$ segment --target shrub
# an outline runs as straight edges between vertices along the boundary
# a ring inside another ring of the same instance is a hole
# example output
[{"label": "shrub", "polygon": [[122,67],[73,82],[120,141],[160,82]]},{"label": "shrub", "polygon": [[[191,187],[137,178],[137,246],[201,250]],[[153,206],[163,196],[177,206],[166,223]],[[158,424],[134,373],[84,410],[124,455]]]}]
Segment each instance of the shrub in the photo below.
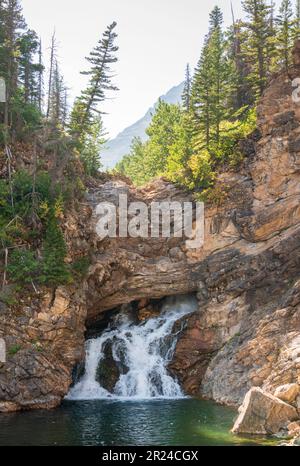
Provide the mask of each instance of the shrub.
[{"label": "shrub", "polygon": [[11,256],[9,262],[7,269],[9,277],[16,283],[25,284],[31,283],[31,282],[39,277],[40,269],[40,264],[35,257],[35,254],[29,250],[22,249],[20,250],[15,250]]},{"label": "shrub", "polygon": [[10,347],[8,351],[9,355],[13,356],[17,354],[22,348],[21,345],[17,344]]}]

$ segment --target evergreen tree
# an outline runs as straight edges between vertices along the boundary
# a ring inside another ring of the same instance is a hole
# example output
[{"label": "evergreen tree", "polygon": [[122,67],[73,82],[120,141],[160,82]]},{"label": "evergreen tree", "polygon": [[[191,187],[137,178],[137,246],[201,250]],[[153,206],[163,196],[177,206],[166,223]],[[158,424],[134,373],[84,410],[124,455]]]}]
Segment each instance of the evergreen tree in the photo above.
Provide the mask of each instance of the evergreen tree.
[{"label": "evergreen tree", "polygon": [[210,29],[205,41],[201,56],[195,71],[192,85],[191,100],[191,105],[194,122],[195,142],[195,149],[201,149],[205,146],[208,150],[213,142],[218,144],[220,137],[220,127],[221,121],[227,117],[228,111],[226,104],[230,90],[230,64],[226,55],[225,42],[222,30],[222,14],[219,8],[216,6],[210,15]]},{"label": "evergreen tree", "polygon": [[17,93],[18,79],[18,66],[19,44],[19,40],[26,25],[22,13],[22,9],[18,0],[6,0],[1,5],[2,9],[1,13],[2,19],[2,37],[3,41],[2,45],[1,62],[1,75],[5,78],[7,99],[6,104],[4,121],[6,129],[13,125],[12,100]]},{"label": "evergreen tree", "polygon": [[229,28],[227,42],[228,56],[231,63],[231,69],[230,78],[232,86],[232,93],[229,102],[229,104],[232,108],[233,113],[238,111],[253,104],[255,99],[250,83],[248,79],[250,72],[250,67],[243,55],[242,51],[244,46],[245,36],[243,33],[242,21],[235,21],[230,29]]},{"label": "evergreen tree", "polygon": [[205,135],[205,146],[209,148],[211,135],[211,124],[210,120],[211,108],[210,88],[211,84],[209,66],[210,68],[209,45],[209,38],[205,37],[205,42],[200,59],[195,70],[192,85],[191,104],[195,134],[204,133]]},{"label": "evergreen tree", "polygon": [[114,32],[117,22],[113,22],[106,30],[97,45],[86,59],[92,65],[90,70],[81,73],[90,77],[88,87],[84,90],[76,103],[77,109],[80,108],[80,112],[77,111],[72,114],[71,125],[72,132],[78,135],[86,131],[94,115],[101,113],[98,108],[98,104],[105,100],[107,91],[119,90],[112,83],[112,76],[111,65],[117,61],[115,54],[118,50],[115,41],[118,35]]},{"label": "evergreen tree", "polygon": [[277,61],[278,64],[288,69],[291,61],[291,53],[293,46],[293,41],[294,37],[293,30],[294,23],[292,3],[291,0],[282,0],[282,2],[279,10],[279,14],[276,19],[277,29],[276,41]]},{"label": "evergreen tree", "polygon": [[186,112],[182,112],[178,105],[169,104],[160,100],[157,106],[151,122],[146,131],[149,138],[144,144],[138,137],[133,140],[130,153],[117,165],[117,170],[131,177],[134,182],[139,185],[147,182],[157,176],[162,175],[166,172],[170,158],[172,156],[173,164],[180,165],[187,161],[189,154],[187,154],[188,144],[183,123],[183,119],[187,117]]},{"label": "evergreen tree", "polygon": [[249,78],[252,86],[258,96],[262,94],[265,88],[271,60],[271,56],[273,53],[272,40],[272,32],[270,22],[271,7],[266,0],[243,0],[243,8],[247,15],[247,21],[245,25],[247,32],[247,39],[244,44],[244,59],[251,65],[251,71]]},{"label": "evergreen tree", "polygon": [[191,90],[191,80],[190,67],[188,63],[186,69],[186,70],[184,87],[182,97],[183,107],[186,112],[189,112],[190,110]]},{"label": "evergreen tree", "polygon": [[0,73],[1,77],[4,77],[6,72],[7,71],[5,67],[7,58],[6,55],[5,31],[5,21],[6,15],[5,4],[4,0],[0,0]]},{"label": "evergreen tree", "polygon": [[147,160],[147,171],[150,177],[156,176],[157,174],[162,173],[165,169],[170,150],[176,139],[176,126],[181,122],[181,114],[179,106],[166,103],[160,99],[149,127],[147,128],[146,133],[149,137],[149,144],[147,148],[150,155]]},{"label": "evergreen tree", "polygon": [[[114,32],[116,25],[114,21],[106,30],[100,40],[87,59],[92,65],[90,70],[81,73],[90,77],[87,88],[83,91],[80,97],[76,99],[70,116],[70,121],[69,128],[75,142],[75,147],[81,158],[88,173],[95,173],[101,165],[99,157],[100,148],[104,142],[101,117],[100,119],[101,111],[98,105],[105,100],[107,91],[117,90],[116,86],[112,84],[112,74],[111,65],[117,61],[115,54],[119,48],[114,44],[118,34]],[[98,138],[98,143],[96,140],[96,135]],[[98,153],[96,157],[96,150]]]},{"label": "evergreen tree", "polygon": [[120,162],[118,162],[115,168],[117,172],[125,175],[130,177],[131,180],[137,185],[141,185],[145,183],[151,179],[151,176],[147,172],[145,161],[147,152],[147,147],[148,143],[143,143],[139,137],[135,137],[132,141],[129,154],[124,156]]},{"label": "evergreen tree", "polygon": [[226,86],[228,77],[227,73],[228,69],[226,65],[224,37],[222,31],[223,16],[220,9],[216,6],[210,15],[210,45],[211,69],[211,77],[213,84],[211,91],[212,112],[211,121],[214,126],[215,134],[215,139],[217,143],[219,142],[220,132],[220,124],[224,116],[221,112],[224,111],[224,93]]},{"label": "evergreen tree", "polygon": [[25,104],[34,103],[38,106],[39,94],[39,81],[43,68],[41,64],[35,62],[35,58],[39,50],[39,41],[35,31],[29,30],[24,34],[22,35],[19,41],[19,78],[24,90],[24,98]]},{"label": "evergreen tree", "polygon": [[57,286],[61,284],[69,283],[71,280],[70,272],[65,262],[65,258],[67,253],[66,247],[63,235],[59,227],[56,219],[54,213],[52,213],[48,222],[45,239],[43,247],[43,252],[42,273],[41,282],[53,286]]},{"label": "evergreen tree", "polygon": [[211,12],[209,17],[209,21],[210,31],[214,31],[219,28],[220,28],[223,22],[223,14],[221,10],[218,6],[215,6],[213,10]]},{"label": "evergreen tree", "polygon": [[15,282],[23,285],[31,283],[38,279],[40,271],[40,265],[33,251],[23,249],[19,250],[17,249],[12,253],[7,269],[7,271],[11,279]]}]

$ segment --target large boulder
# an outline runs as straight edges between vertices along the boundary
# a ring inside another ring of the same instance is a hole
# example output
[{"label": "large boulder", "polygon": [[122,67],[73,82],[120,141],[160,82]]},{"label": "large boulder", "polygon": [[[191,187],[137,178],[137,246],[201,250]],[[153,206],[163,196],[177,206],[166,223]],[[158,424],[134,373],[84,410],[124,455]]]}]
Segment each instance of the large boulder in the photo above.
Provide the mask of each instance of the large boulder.
[{"label": "large boulder", "polygon": [[277,434],[281,429],[286,429],[290,421],[298,420],[298,414],[296,409],[283,401],[257,387],[253,387],[246,395],[244,401],[239,410],[240,413],[236,421],[232,430],[233,433],[244,434],[260,434],[264,435],[269,434]]},{"label": "large boulder", "polygon": [[300,392],[300,387],[299,385],[295,383],[290,383],[292,384],[287,384],[277,387],[273,395],[281,400],[291,404],[295,402]]}]

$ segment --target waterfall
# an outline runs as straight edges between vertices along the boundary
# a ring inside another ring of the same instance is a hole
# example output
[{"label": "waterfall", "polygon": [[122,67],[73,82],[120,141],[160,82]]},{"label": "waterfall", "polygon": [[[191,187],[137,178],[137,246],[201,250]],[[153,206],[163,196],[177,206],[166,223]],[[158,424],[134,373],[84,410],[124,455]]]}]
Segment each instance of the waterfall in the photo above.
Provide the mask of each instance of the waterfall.
[{"label": "waterfall", "polygon": [[[197,302],[195,298],[190,296],[166,298],[159,316],[151,318],[144,322],[136,324],[131,321],[128,315],[119,315],[118,320],[99,337],[86,341],[86,355],[85,372],[82,378],[69,392],[67,399],[72,400],[80,400],[114,398],[146,399],[153,398],[179,398],[184,396],[177,380],[168,373],[168,366],[174,355],[178,335],[182,328],[183,322],[175,323],[197,309]],[[101,379],[97,381],[97,371],[105,356],[105,349],[109,344],[113,362],[120,370],[119,377],[111,392],[101,385]]]}]

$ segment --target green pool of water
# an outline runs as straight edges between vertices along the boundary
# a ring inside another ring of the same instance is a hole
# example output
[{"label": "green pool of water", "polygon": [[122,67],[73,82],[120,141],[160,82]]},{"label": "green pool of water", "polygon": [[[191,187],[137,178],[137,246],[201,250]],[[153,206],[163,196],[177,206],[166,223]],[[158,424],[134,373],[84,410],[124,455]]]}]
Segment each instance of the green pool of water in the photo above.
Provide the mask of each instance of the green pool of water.
[{"label": "green pool of water", "polygon": [[105,400],[81,402],[64,402],[59,409],[51,411],[38,411],[0,415],[0,445],[31,445],[38,446],[42,445],[101,446],[160,445],[164,446],[241,445],[262,445],[279,443],[273,439],[257,438],[246,438],[234,436],[229,432],[236,415],[236,411],[210,402],[194,399],[176,400],[132,401],[113,401]]}]

